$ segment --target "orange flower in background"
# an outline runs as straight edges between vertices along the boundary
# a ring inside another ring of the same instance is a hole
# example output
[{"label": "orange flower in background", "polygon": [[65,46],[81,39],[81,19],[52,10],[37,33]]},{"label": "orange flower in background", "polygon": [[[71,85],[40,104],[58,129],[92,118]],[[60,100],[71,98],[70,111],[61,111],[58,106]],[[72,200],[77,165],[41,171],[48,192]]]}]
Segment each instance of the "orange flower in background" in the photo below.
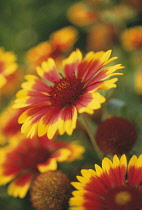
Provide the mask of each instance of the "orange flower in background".
[{"label": "orange flower in background", "polygon": [[122,73],[113,73],[117,70],[123,68],[120,63],[113,66],[105,66],[109,63],[118,57],[114,57],[110,58],[111,50],[109,50],[106,52],[101,51],[96,53],[92,52],[87,53],[83,60],[82,57],[82,53],[79,50],[73,51],[67,59],[63,60],[62,67],[62,72],[59,72],[53,59],[49,58],[47,61],[42,63],[41,67],[37,67],[37,72],[40,78],[31,74],[26,76],[27,81],[22,84],[22,88],[17,94],[17,98],[14,105],[15,108],[20,108],[25,107],[26,109],[20,117],[19,119],[19,123],[23,124],[21,129],[23,133],[27,133],[27,135],[31,137],[35,135],[42,136],[46,134],[50,140],[55,134],[58,131],[60,135],[64,134],[65,132],[70,136],[76,127],[77,115],[84,112],[91,114],[93,114],[95,110],[100,108],[102,103],[105,102],[105,98],[96,90],[101,89],[105,89],[105,90],[116,87],[117,78],[110,79],[111,76],[122,75]]},{"label": "orange flower in background", "polygon": [[14,197],[24,198],[30,186],[32,181],[38,173],[43,173],[48,171],[57,170],[57,162],[68,162],[72,161],[76,159],[81,159],[84,151],[84,147],[75,142],[70,143],[58,141],[51,141],[45,136],[38,138],[29,139],[19,135],[17,141],[13,141],[7,146],[2,149],[1,150],[0,169],[1,167],[0,174],[0,185],[4,185],[11,182],[8,187],[8,194]]},{"label": "orange flower in background", "polygon": [[11,76],[10,75],[14,74],[14,71],[15,73],[18,67],[17,63],[16,62],[16,55],[14,53],[7,51],[4,50],[4,48],[0,47],[0,89],[5,85],[7,84],[9,80],[7,79]]},{"label": "orange flower in background", "polygon": [[69,200],[70,210],[93,210],[91,209],[98,210],[137,210],[142,210],[142,184],[141,186],[142,178],[142,154],[137,158],[134,154],[131,158],[127,164],[127,159],[125,155],[121,155],[120,160],[115,154],[112,160],[105,158],[102,161],[102,167],[96,164],[95,165],[95,170],[89,169],[85,169],[81,170],[81,176],[77,176],[78,182],[73,182],[72,185],[77,189],[73,193],[73,197]]},{"label": "orange flower in background", "polygon": [[26,59],[28,64],[31,70],[32,69],[34,72],[36,67],[37,66],[39,65],[48,58],[52,53],[52,48],[49,42],[47,41],[43,42],[40,43],[36,46],[32,48],[27,52]]},{"label": "orange flower in background", "polygon": [[[67,27],[65,27],[59,30],[58,30],[50,35],[49,40],[49,41],[52,46],[54,50],[54,52],[53,54],[57,55],[56,54],[56,53],[63,52],[68,52],[72,48],[76,41],[78,36],[78,32],[74,27],[70,26]],[[51,55],[50,57],[52,57]]]},{"label": "orange flower in background", "polygon": [[77,39],[78,34],[77,30],[73,27],[71,26],[67,26],[69,27],[65,27],[51,34],[51,35],[48,41],[45,41],[40,43],[36,46],[32,48],[28,51],[26,56],[27,62],[30,67],[30,69],[35,70],[37,66],[41,65],[42,62],[47,60],[50,57],[54,58],[57,61],[61,61],[67,52],[72,49],[72,48],[74,44]]},{"label": "orange flower in background", "polygon": [[135,91],[138,95],[142,95],[142,67],[141,69],[135,72],[135,80],[134,81]]},{"label": "orange flower in background", "polygon": [[110,49],[113,45],[117,39],[117,35],[118,29],[113,26],[114,25],[103,23],[96,23],[95,25],[91,27],[87,34],[87,47],[86,45],[87,50],[95,50],[93,51],[105,50],[103,51]]},{"label": "orange flower in background", "polygon": [[81,2],[80,2],[78,3],[77,3],[71,6],[68,11],[67,14],[68,19],[74,24],[76,25],[83,26],[94,23],[98,18],[98,12],[94,11],[93,9],[89,7],[85,4]]},{"label": "orange flower in background", "polygon": [[121,37],[120,37],[123,48],[127,51],[131,51],[129,52],[137,50],[142,49],[142,26],[135,26],[124,30],[121,35]]}]

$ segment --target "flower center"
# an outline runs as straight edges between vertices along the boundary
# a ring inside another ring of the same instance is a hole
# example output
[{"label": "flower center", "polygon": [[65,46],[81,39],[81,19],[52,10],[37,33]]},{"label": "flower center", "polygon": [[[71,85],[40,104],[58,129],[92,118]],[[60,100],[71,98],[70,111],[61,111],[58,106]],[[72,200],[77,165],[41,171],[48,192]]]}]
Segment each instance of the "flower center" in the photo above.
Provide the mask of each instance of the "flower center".
[{"label": "flower center", "polygon": [[81,81],[81,80],[74,77],[72,78],[68,77],[66,78],[62,78],[59,82],[55,83],[55,84],[51,89],[50,96],[50,100],[51,104],[55,107],[63,107],[71,105],[74,105],[75,103],[83,93],[83,88],[84,84]]},{"label": "flower center", "polygon": [[115,199],[116,203],[119,205],[124,205],[131,201],[132,197],[131,199],[131,195],[130,192],[124,191],[120,191],[122,192],[117,193]]},{"label": "flower center", "polygon": [[120,187],[119,188],[115,188],[109,191],[107,195],[105,197],[105,204],[106,210],[140,210],[142,207],[142,201],[141,196],[142,198],[142,193],[140,189],[135,187],[127,186],[128,185]]}]

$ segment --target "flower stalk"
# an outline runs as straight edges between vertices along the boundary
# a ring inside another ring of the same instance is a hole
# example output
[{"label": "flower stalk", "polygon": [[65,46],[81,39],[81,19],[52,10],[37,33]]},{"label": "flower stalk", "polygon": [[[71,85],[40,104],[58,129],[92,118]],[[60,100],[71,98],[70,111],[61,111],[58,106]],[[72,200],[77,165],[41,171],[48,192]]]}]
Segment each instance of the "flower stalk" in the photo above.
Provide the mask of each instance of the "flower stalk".
[{"label": "flower stalk", "polygon": [[84,114],[82,114],[81,120],[85,130],[86,130],[87,133],[89,137],[93,147],[99,159],[102,160],[103,156],[103,155],[100,150],[95,140],[94,136],[90,127],[88,123],[87,124],[87,120]]}]

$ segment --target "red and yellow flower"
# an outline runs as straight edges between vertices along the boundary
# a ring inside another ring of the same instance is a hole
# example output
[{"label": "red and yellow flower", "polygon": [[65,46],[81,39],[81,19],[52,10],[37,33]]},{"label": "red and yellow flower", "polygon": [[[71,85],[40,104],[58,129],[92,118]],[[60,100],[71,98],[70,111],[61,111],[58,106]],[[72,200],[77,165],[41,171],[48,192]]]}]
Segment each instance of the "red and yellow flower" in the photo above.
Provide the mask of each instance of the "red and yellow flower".
[{"label": "red and yellow flower", "polygon": [[7,51],[4,50],[4,48],[0,47],[0,88],[1,88],[9,81],[7,80],[9,76],[13,74],[17,70],[18,66],[16,62],[16,57],[14,53]]},{"label": "red and yellow flower", "polygon": [[142,154],[138,157],[133,155],[127,165],[127,159],[125,155],[123,155],[119,158],[115,155],[112,162],[109,158],[104,158],[102,161],[102,167],[95,164],[95,170],[91,169],[85,169],[81,170],[82,176],[77,176],[78,182],[73,182],[72,184],[77,190],[73,192],[73,196],[69,202],[70,206],[69,210],[93,210],[91,209],[100,210],[135,210],[133,209],[142,210],[142,184],[141,186],[142,178]]},{"label": "red and yellow flower", "polygon": [[121,41],[122,45],[126,51],[133,51],[142,49],[142,26],[134,26],[136,27],[132,27],[124,30],[122,33],[120,39],[121,37]]},{"label": "red and yellow flower", "polygon": [[51,34],[48,41],[45,41],[40,43],[36,46],[32,48],[28,51],[26,56],[27,62],[30,68],[30,69],[35,70],[37,65],[38,66],[41,65],[42,62],[47,60],[50,57],[54,58],[58,62],[64,58],[65,53],[72,49],[72,48],[74,44],[77,39],[78,34],[77,30],[73,27],[71,26],[67,26],[56,31]]},{"label": "red and yellow flower", "polygon": [[51,141],[45,136],[38,138],[28,139],[23,136],[19,136],[18,138],[7,146],[2,149],[1,150],[0,169],[1,167],[0,174],[0,185],[4,185],[11,182],[8,187],[8,194],[14,197],[18,197],[23,198],[26,194],[30,186],[32,181],[38,174],[57,169],[57,162],[64,162],[64,161],[68,162],[72,161],[76,159],[81,159],[84,151],[84,147],[80,145],[76,142],[69,143],[60,141]]},{"label": "red and yellow flower", "polygon": [[18,92],[14,107],[19,108],[25,107],[27,109],[22,114],[19,119],[19,123],[23,124],[21,128],[23,133],[27,133],[28,136],[33,137],[36,133],[39,136],[47,135],[50,140],[55,134],[58,131],[60,135],[64,134],[65,132],[69,135],[71,135],[76,126],[77,114],[85,112],[93,115],[95,109],[99,109],[104,101],[105,103],[105,98],[96,90],[101,89],[108,89],[116,87],[117,78],[110,79],[111,76],[117,75],[121,75],[123,73],[113,73],[117,70],[123,68],[120,63],[113,66],[106,66],[107,64],[116,59],[116,57],[110,58],[111,50],[109,50],[106,52],[101,51],[96,53],[92,52],[87,53],[84,59],[82,59],[82,54],[79,50],[75,50],[67,59],[65,59],[62,64],[63,68],[63,72],[59,72],[53,59],[49,58],[47,61],[42,63],[41,67],[37,66],[37,73],[42,78],[32,75],[27,75],[26,77],[27,81],[22,84],[23,89]]}]

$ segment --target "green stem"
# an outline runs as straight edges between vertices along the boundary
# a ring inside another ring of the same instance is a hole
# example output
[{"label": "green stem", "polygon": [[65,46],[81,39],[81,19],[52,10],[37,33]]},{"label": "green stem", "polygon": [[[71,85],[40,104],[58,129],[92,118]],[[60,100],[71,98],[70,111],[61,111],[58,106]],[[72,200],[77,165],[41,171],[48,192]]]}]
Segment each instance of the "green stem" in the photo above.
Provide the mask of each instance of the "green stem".
[{"label": "green stem", "polygon": [[100,150],[97,144],[96,143],[94,136],[91,130],[89,124],[88,126],[87,120],[86,120],[84,115],[82,113],[81,121],[82,119],[83,124],[85,129],[88,134],[88,135],[90,138],[90,140],[98,157],[102,162],[103,155]]}]

